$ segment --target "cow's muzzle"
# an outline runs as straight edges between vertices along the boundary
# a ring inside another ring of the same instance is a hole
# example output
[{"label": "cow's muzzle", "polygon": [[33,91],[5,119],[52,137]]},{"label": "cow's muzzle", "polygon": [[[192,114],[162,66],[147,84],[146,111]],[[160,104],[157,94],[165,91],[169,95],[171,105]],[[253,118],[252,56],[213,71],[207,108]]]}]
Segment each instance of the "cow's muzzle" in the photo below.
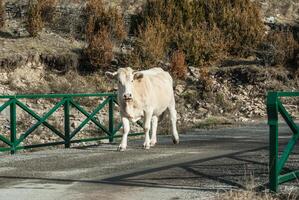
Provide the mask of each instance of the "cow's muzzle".
[{"label": "cow's muzzle", "polygon": [[131,98],[124,98],[125,103],[126,102],[130,102],[134,100]]},{"label": "cow's muzzle", "polygon": [[132,94],[124,94],[123,97],[124,101],[132,101]]}]

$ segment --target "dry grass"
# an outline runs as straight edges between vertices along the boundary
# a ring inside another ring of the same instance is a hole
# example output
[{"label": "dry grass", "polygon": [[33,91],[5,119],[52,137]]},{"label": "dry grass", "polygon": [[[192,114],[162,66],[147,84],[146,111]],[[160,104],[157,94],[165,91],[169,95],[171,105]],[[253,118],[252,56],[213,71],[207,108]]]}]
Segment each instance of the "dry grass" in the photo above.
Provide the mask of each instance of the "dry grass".
[{"label": "dry grass", "polygon": [[234,123],[233,121],[224,117],[220,117],[214,116],[213,117],[209,117],[199,122],[194,125],[194,128],[205,129],[218,127],[223,126],[233,125]]},{"label": "dry grass", "polygon": [[5,9],[4,4],[2,0],[0,0],[0,30],[5,24]]},{"label": "dry grass", "polygon": [[254,175],[252,174],[248,176],[245,173],[245,175],[247,179],[245,185],[245,190],[231,190],[217,193],[217,198],[216,196],[215,200],[297,200],[299,199],[298,192],[299,191],[293,190],[286,192],[286,191],[279,193],[272,193],[265,191],[260,192],[256,192],[255,189],[258,185],[256,184]]},{"label": "dry grass", "polygon": [[231,190],[223,193],[219,193],[215,200],[298,200],[299,198],[298,193],[294,192],[291,192],[287,194],[274,194],[266,192],[255,192],[251,190],[246,190],[242,191],[238,190]]},{"label": "dry grass", "polygon": [[279,200],[279,198],[274,197],[271,195],[267,193],[256,193],[252,191],[236,191],[232,190],[227,192],[221,194],[220,193],[216,199],[217,200]]}]

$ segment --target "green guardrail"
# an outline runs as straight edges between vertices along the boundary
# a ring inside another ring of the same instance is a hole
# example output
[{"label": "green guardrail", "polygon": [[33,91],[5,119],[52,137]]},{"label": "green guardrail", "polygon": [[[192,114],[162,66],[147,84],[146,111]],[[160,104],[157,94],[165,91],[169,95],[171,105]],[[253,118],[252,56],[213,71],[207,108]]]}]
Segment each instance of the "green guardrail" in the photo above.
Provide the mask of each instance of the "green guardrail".
[{"label": "green guardrail", "polygon": [[[267,96],[267,105],[268,123],[270,130],[270,144],[269,153],[270,157],[269,164],[269,189],[274,192],[278,192],[278,185],[295,179],[299,179],[299,171],[294,171],[281,175],[281,172],[287,161],[299,138],[299,128],[285,108],[280,100],[280,97],[299,97],[299,92],[269,92]],[[278,134],[278,115],[279,113],[293,132],[293,136],[291,137],[279,158],[278,151],[279,144],[278,141],[279,132]]]},{"label": "green guardrail", "polygon": [[[10,107],[10,137],[9,139],[0,134],[0,141],[4,142],[8,147],[1,147],[0,151],[9,151],[13,154],[18,150],[39,147],[58,145],[65,145],[65,148],[69,148],[71,143],[87,142],[92,141],[96,141],[105,139],[109,139],[110,142],[113,142],[114,138],[121,137],[121,135],[116,135],[122,126],[122,123],[115,125],[114,118],[114,107],[117,102],[115,93],[100,93],[96,94],[40,94],[24,95],[4,96],[0,96],[0,99],[7,99],[7,101],[0,106],[0,112],[2,112],[5,108]],[[53,133],[61,138],[61,141],[23,146],[20,144],[41,125],[43,125],[50,129]],[[21,101],[21,99],[59,99],[59,101],[46,113],[42,116],[40,116]],[[17,114],[16,110],[18,106],[20,108],[38,121],[29,128],[17,138]],[[74,140],[74,138],[90,120],[93,123],[107,135],[103,137],[87,138],[78,140]],[[81,98],[83,97],[106,97],[106,99],[101,103],[90,113],[84,109],[79,103],[74,100],[74,98]],[[61,107],[64,109],[64,131],[62,132],[56,129],[53,125],[49,124],[46,120]],[[77,127],[71,132],[70,125],[70,108],[75,108],[87,118]],[[107,128],[94,118],[108,103],[109,109],[109,123]],[[142,133],[132,133],[130,135],[139,135]],[[142,127],[142,122],[137,123]]]}]

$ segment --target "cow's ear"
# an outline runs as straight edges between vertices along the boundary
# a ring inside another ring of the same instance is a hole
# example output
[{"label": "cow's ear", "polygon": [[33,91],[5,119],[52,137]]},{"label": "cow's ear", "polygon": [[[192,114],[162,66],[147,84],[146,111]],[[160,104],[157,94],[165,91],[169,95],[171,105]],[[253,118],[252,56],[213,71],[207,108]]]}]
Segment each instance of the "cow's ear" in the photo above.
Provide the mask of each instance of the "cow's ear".
[{"label": "cow's ear", "polygon": [[140,72],[136,72],[135,74],[134,72],[134,80],[138,80],[142,79],[144,75],[142,75],[144,74]]},{"label": "cow's ear", "polygon": [[111,79],[115,78],[116,74],[117,76],[117,72],[111,72],[107,71],[106,73],[105,71],[105,75],[109,78]]}]

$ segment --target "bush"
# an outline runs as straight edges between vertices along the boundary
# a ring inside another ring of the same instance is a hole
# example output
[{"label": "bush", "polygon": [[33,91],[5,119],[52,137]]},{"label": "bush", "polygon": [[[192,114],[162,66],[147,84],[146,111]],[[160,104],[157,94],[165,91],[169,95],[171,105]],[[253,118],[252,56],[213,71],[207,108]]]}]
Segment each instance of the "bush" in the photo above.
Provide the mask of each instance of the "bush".
[{"label": "bush", "polygon": [[296,41],[292,32],[288,31],[274,31],[269,33],[266,40],[268,44],[272,46],[274,49],[274,65],[280,65],[296,67],[294,68],[297,69],[298,65],[297,61],[299,53],[299,45],[297,41]]},{"label": "bush", "polygon": [[189,64],[197,66],[203,66],[208,64],[212,62],[216,62],[220,59],[226,56],[226,44],[223,35],[220,30],[216,27],[210,28],[202,26],[203,27],[198,27],[191,30],[185,29],[178,33],[173,40],[179,48],[183,49],[186,54],[186,59]]},{"label": "bush", "polygon": [[86,27],[86,37],[87,41],[91,39],[92,36],[97,34],[99,32],[104,28],[107,29],[112,38],[117,42],[121,41],[127,36],[123,20],[123,17],[116,8],[105,8],[105,6],[102,0],[88,0],[87,3],[86,8],[86,12],[88,16],[88,21]]},{"label": "bush", "polygon": [[[250,53],[251,49],[256,49],[257,45],[264,39],[265,31],[265,27],[259,12],[259,7],[254,3],[250,0],[221,0],[221,4],[224,4],[223,8],[219,8],[219,13],[215,13],[213,21],[216,23],[218,28],[223,32],[228,43],[229,52],[233,55],[246,56]],[[217,0],[213,0],[215,6],[216,2],[217,4]]]},{"label": "bush", "polygon": [[0,0],[0,29],[4,26],[5,22],[5,8],[4,4],[2,0]]},{"label": "bush", "polygon": [[41,0],[33,1],[35,0],[30,0],[29,2],[28,15],[27,30],[32,37],[36,37],[41,30],[43,29],[45,21],[46,22],[52,22],[54,15],[55,7],[57,3],[57,0]]},{"label": "bush", "polygon": [[171,69],[172,75],[176,78],[184,79],[186,77],[187,71],[187,67],[185,61],[185,55],[181,50],[180,52],[179,50],[174,52],[171,58]]},{"label": "bush", "polygon": [[137,39],[135,48],[133,53],[135,56],[135,60],[131,60],[133,65],[139,65],[139,68],[145,68],[152,67],[157,64],[157,62],[163,60],[166,54],[167,48],[167,33],[167,29],[165,25],[158,19],[159,20],[149,22],[145,28],[140,28],[139,36]]},{"label": "bush", "polygon": [[[247,55],[250,49],[254,49],[263,40],[264,34],[264,26],[259,15],[258,7],[251,0],[209,0],[211,1],[199,0],[147,0],[145,7],[138,17],[139,28],[146,32],[150,26],[152,30],[152,22],[160,20],[160,24],[164,24],[167,38],[162,40],[167,42],[166,49],[173,51],[180,49],[185,52],[187,62],[192,65],[201,66],[208,64],[212,61],[216,61],[223,58],[228,54],[240,56]],[[137,31],[140,40],[145,40],[141,31]],[[159,27],[151,32],[161,32]],[[164,54],[169,55],[169,52],[164,52]]]},{"label": "bush", "polygon": [[126,36],[125,25],[124,27],[123,17],[116,8],[106,8],[102,0],[87,0],[86,11],[88,19],[86,27],[86,39],[88,43],[88,47],[84,51],[94,69],[98,69],[101,67],[107,67],[110,65],[111,61],[114,56],[113,51],[113,44],[115,43],[117,44],[122,42]]},{"label": "bush", "polygon": [[35,1],[30,1],[29,4],[28,13],[27,30],[29,32],[30,36],[35,37],[37,36],[39,32],[43,29],[44,25],[44,23],[42,19],[41,12],[41,8],[40,1],[34,2]]},{"label": "bush", "polygon": [[109,28],[103,28],[95,35],[91,36],[90,41],[88,46],[84,51],[84,52],[87,56],[91,64],[95,70],[100,68],[101,67],[108,67],[110,64],[113,57],[113,50],[112,52],[113,46],[108,29]]},{"label": "bush", "polygon": [[213,84],[213,80],[210,74],[210,72],[208,68],[207,67],[203,67],[199,69],[199,77],[200,83],[203,87],[202,89],[206,92],[210,92],[212,89]]},{"label": "bush", "polygon": [[41,14],[42,20],[45,22],[49,22],[49,23],[53,22],[54,17],[57,3],[57,0],[39,0],[38,3],[40,4]]}]

